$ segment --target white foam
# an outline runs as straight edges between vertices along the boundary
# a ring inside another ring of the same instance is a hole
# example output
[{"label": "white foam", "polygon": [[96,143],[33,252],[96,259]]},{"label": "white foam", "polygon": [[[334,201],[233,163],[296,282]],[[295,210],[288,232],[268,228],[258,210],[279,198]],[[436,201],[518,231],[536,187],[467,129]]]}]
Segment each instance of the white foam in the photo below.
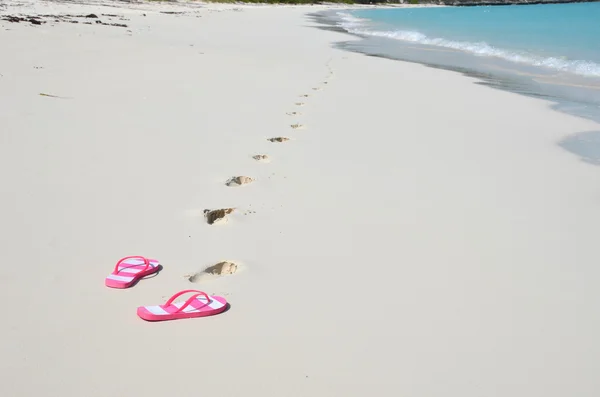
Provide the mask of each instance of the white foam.
[{"label": "white foam", "polygon": [[366,36],[383,37],[421,44],[449,48],[470,53],[479,56],[485,56],[501,58],[512,62],[542,67],[589,77],[600,77],[600,64],[584,60],[570,60],[565,58],[549,57],[541,57],[525,52],[517,52],[494,47],[484,42],[474,42],[456,41],[439,38],[431,38],[417,31],[404,31],[400,30],[388,31],[368,30],[368,20],[359,18],[347,13],[340,12],[336,15],[342,20],[337,24],[350,33]]}]

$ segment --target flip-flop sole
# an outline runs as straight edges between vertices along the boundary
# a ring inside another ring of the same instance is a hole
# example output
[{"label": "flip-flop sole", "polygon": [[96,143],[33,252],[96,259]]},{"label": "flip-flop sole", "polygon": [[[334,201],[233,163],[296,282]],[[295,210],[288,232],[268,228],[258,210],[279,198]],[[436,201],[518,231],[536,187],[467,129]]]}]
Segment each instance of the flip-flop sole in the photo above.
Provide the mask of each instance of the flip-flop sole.
[{"label": "flip-flop sole", "polygon": [[138,307],[137,312],[139,317],[147,321],[164,321],[209,316],[221,313],[227,309],[227,302],[224,297],[216,296],[211,296],[209,302],[203,297],[197,297],[195,301],[181,311],[178,311],[180,307],[184,305],[185,301],[175,302],[170,305],[144,306]]},{"label": "flip-flop sole", "polygon": [[137,259],[128,259],[121,263],[117,271],[115,271],[108,276],[105,280],[105,284],[107,287],[120,289],[129,288],[143,278],[159,271],[161,267],[160,263],[154,259],[149,259],[150,267],[144,271],[143,269],[145,266],[143,262]]}]

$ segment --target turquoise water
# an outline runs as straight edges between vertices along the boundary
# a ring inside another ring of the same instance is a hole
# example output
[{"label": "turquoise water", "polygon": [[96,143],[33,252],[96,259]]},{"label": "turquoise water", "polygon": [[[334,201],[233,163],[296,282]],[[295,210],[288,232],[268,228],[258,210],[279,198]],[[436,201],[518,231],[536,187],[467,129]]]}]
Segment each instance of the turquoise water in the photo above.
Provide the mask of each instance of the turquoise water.
[{"label": "turquoise water", "polygon": [[383,37],[396,40],[463,51],[480,57],[495,57],[513,63],[543,68],[547,70],[587,77],[600,77],[600,3],[577,3],[517,6],[460,7],[372,9],[338,13],[341,20],[340,26],[352,33],[375,37]]},{"label": "turquoise water", "polygon": [[600,122],[600,3],[574,3],[512,6],[379,8],[322,12],[318,21],[325,25],[336,26],[363,39],[337,42],[336,47],[375,56],[420,63],[439,68],[454,70],[476,77],[482,84],[552,101],[555,109]]}]

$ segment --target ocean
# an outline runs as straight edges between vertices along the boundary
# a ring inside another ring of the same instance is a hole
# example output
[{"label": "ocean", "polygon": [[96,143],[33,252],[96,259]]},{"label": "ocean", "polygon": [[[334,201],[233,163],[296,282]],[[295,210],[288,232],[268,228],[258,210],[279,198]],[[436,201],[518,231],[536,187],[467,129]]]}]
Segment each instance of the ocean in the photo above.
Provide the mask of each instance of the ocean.
[{"label": "ocean", "polygon": [[548,99],[556,103],[556,109],[600,121],[600,3],[572,3],[536,5],[453,7],[377,8],[328,12],[324,14],[326,22],[363,39],[337,43],[338,47],[371,55],[423,63],[431,66],[459,71],[479,78],[486,84],[524,94]]}]

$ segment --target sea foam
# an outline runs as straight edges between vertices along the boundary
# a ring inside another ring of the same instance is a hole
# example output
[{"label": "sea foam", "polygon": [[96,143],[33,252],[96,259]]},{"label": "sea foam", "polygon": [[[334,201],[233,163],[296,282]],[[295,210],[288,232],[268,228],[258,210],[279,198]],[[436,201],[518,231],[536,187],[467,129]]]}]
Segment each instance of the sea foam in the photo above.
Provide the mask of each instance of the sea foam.
[{"label": "sea foam", "polygon": [[353,34],[363,36],[382,37],[427,45],[442,47],[465,52],[480,56],[495,57],[516,63],[531,65],[588,77],[600,77],[600,64],[584,60],[572,60],[556,57],[542,57],[526,52],[519,52],[495,47],[483,42],[454,41],[442,38],[429,37],[417,31],[403,30],[394,30],[386,31],[370,29],[369,20],[357,17],[345,12],[340,12],[336,14],[339,19],[338,26]]}]

